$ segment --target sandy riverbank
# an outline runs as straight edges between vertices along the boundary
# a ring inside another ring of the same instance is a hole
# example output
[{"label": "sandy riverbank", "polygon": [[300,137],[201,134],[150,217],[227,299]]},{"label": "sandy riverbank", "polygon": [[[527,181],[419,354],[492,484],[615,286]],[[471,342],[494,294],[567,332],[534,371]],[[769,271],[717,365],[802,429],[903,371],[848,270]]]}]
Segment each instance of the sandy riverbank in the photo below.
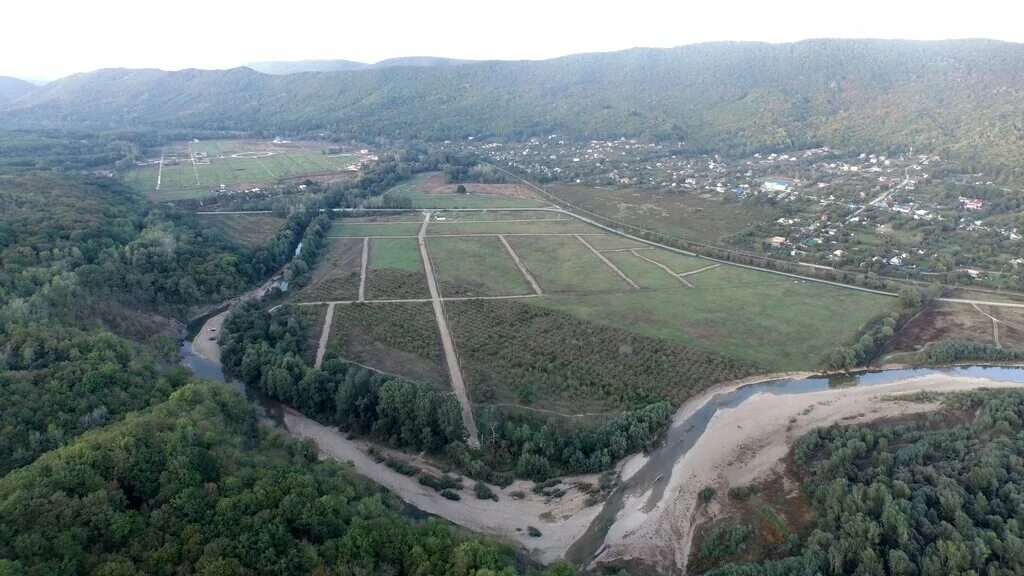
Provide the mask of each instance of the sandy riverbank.
[{"label": "sandy riverbank", "polygon": [[756,394],[738,406],[717,412],[698,441],[674,466],[663,499],[649,512],[642,512],[649,493],[629,498],[604,540],[607,547],[597,561],[635,560],[669,574],[684,574],[695,526],[705,519],[698,516],[697,494],[704,486],[713,486],[719,494],[725,494],[732,486],[745,486],[781,470],[781,462],[796,439],[809,430],[838,423],[853,424],[934,410],[935,404],[883,400],[884,395],[905,394],[921,390],[944,391],[1020,386],[983,379],[937,375],[914,378],[870,387],[855,387],[792,395]]},{"label": "sandy riverbank", "polygon": [[[415,479],[399,474],[382,463],[378,463],[366,453],[369,443],[359,440],[351,440],[338,430],[312,421],[293,409],[285,408],[284,425],[293,436],[314,440],[323,457],[352,463],[358,473],[387,488],[415,507],[477,532],[514,541],[539,561],[547,563],[560,559],[567,548],[583,534],[600,509],[600,505],[585,506],[586,495],[572,487],[572,482],[583,481],[596,483],[597,477],[580,477],[566,478],[563,487],[569,489],[565,496],[549,502],[542,496],[532,494],[532,482],[518,481],[504,489],[492,487],[499,496],[499,501],[477,499],[472,490],[473,481],[466,479],[461,501],[451,501],[442,497],[434,490],[421,484]],[[435,474],[441,473],[426,462],[418,461],[416,465]],[[528,526],[536,527],[543,534],[539,537],[530,537],[527,533]],[[523,499],[516,500],[509,494],[517,490],[526,493]]]},{"label": "sandy riverbank", "polygon": [[192,350],[195,355],[208,360],[219,363],[221,362],[221,357],[218,338],[219,339],[223,324],[229,313],[229,309],[225,311],[209,318],[200,329],[197,333],[192,342]]}]

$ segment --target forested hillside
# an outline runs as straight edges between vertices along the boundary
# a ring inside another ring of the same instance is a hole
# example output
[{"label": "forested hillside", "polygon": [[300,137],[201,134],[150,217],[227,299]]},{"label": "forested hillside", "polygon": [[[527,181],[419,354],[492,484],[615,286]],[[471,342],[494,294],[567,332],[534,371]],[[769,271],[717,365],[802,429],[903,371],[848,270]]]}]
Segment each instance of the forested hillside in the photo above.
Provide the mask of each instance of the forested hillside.
[{"label": "forested hillside", "polygon": [[1021,161],[1024,99],[1024,46],[983,40],[934,42],[859,40],[815,40],[790,44],[724,43],[582,55],[532,62],[481,62],[439,67],[390,67],[365,70],[269,76],[244,68],[221,71],[106,70],[75,75],[45,86],[24,100],[7,105],[0,114],[2,124],[85,126],[100,128],[150,127],[245,131],[264,135],[330,132],[365,137],[444,139],[473,136],[518,137],[556,133],[580,138],[645,137],[683,143],[685,150],[734,153],[823,144],[839,147],[927,150],[995,163]]}]

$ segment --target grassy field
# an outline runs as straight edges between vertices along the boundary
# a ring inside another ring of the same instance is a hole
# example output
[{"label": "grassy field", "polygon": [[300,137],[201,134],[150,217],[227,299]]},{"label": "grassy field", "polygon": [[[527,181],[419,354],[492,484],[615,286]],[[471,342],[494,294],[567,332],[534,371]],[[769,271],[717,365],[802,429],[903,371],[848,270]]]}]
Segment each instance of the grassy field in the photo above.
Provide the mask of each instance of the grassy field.
[{"label": "grassy field", "polygon": [[361,267],[363,240],[355,238],[338,238],[327,241],[324,251],[320,257],[320,263],[317,267],[309,284],[295,295],[296,300],[301,302],[343,300],[353,300],[358,298],[359,282]]},{"label": "grassy field", "polygon": [[440,286],[442,296],[472,296],[528,294],[533,291],[497,237],[471,238],[453,238],[431,238],[427,244]]},{"label": "grassy field", "polygon": [[577,238],[570,236],[509,236],[508,241],[545,292],[560,292],[626,290],[630,287],[601,261],[585,246]]},{"label": "grassy field", "polygon": [[[268,186],[292,179],[325,177],[344,173],[360,161],[359,156],[349,155],[326,156],[318,144],[275,144],[265,141],[217,140],[211,141],[174,143],[150,152],[148,165],[132,168],[123,175],[124,181],[156,201],[163,201],[210,196],[223,184],[229,190]],[[162,153],[163,159],[162,170],[159,162]]]},{"label": "grassy field", "polygon": [[579,295],[538,299],[536,304],[565,312],[582,319],[718,353],[756,365],[767,371],[820,369],[835,346],[852,341],[862,326],[879,314],[895,309],[895,299],[728,266],[723,266],[687,278],[696,289]]},{"label": "grassy field", "polygon": [[521,186],[509,185],[465,184],[470,193],[464,194],[454,193],[455,185],[441,185],[438,173],[420,173],[384,193],[390,196],[401,196],[407,199],[413,208],[507,208],[540,207],[550,205],[550,203],[527,197]]},{"label": "grassy field", "polygon": [[400,221],[396,222],[379,222],[375,223],[357,222],[351,222],[346,219],[333,222],[327,233],[327,237],[361,237],[384,236],[417,236],[421,225],[417,223]]},{"label": "grassy field", "polygon": [[677,274],[700,269],[715,264],[715,262],[699,258],[673,252],[666,250],[659,249],[640,251],[639,253],[646,257],[659,262],[665,265]]},{"label": "grassy field", "polygon": [[551,185],[549,191],[564,200],[592,212],[630,224],[665,233],[676,237],[701,241],[720,242],[756,224],[772,221],[780,216],[779,212],[770,208],[748,208],[737,202],[725,203],[719,198],[705,198],[695,192],[666,193],[640,189],[609,189],[570,185]]},{"label": "grassy field", "polygon": [[[606,411],[662,398],[678,401],[710,383],[751,373],[821,369],[834,346],[853,343],[869,321],[896,308],[895,299],[723,264],[686,276],[691,289],[675,275],[713,266],[714,262],[646,246],[576,222],[538,221],[513,213],[448,213],[440,223],[432,219],[428,227],[428,246],[443,297],[530,295],[532,290],[498,238],[438,236],[447,233],[509,233],[506,239],[545,292],[544,296],[521,300],[448,301],[445,306],[474,403],[518,403],[573,414]],[[331,248],[316,271],[312,284],[298,296],[308,300],[355,299],[363,236],[369,237],[367,300],[430,298],[416,238],[382,238],[373,236],[415,236],[421,224],[401,221],[406,215],[343,220],[332,227]],[[428,301],[405,304],[383,303],[346,308],[344,320],[336,320],[339,331],[335,354],[379,369],[433,382],[446,382],[436,350]],[[642,289],[635,290],[573,235],[543,235],[565,231],[586,233],[583,237]]]},{"label": "grassy field", "polygon": [[619,236],[608,234],[598,237],[592,237],[587,239],[598,251],[609,250],[615,250],[631,248],[644,248],[648,246],[644,243]]},{"label": "grassy field", "polygon": [[[682,289],[686,286],[677,278],[656,265],[641,258],[630,252],[611,252],[603,254],[607,258],[642,288],[649,289]],[[642,250],[637,252],[648,257],[647,253],[654,250]]]},{"label": "grassy field", "polygon": [[428,235],[475,234],[592,234],[597,231],[592,227],[576,220],[564,219],[532,222],[510,221],[444,222],[432,222],[428,228]]},{"label": "grassy field", "polygon": [[482,211],[465,212],[445,211],[435,212],[431,222],[446,222],[450,223],[461,222],[494,221],[494,220],[511,221],[525,220],[530,221],[560,220],[568,217],[555,212],[541,211],[501,211],[484,210]]},{"label": "grassy field", "polygon": [[197,216],[198,221],[204,229],[219,234],[240,245],[250,247],[261,245],[273,237],[284,223],[284,219],[270,214],[201,214]]},{"label": "grassy field", "polygon": [[368,269],[366,283],[366,299],[429,298],[429,291],[417,241],[413,238],[374,238],[370,240]]}]

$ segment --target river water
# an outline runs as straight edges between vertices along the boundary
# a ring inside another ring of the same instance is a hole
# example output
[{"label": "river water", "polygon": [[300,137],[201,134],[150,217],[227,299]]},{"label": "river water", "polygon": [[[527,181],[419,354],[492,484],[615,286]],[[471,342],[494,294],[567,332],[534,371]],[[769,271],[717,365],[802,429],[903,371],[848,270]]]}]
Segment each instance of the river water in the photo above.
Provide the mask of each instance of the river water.
[{"label": "river water", "polygon": [[[802,394],[849,386],[874,386],[916,377],[935,375],[984,378],[990,380],[1024,384],[1024,367],[1000,367],[968,366],[966,367],[901,369],[794,379],[781,379],[750,384],[716,394],[686,418],[672,423],[663,442],[652,451],[643,466],[611,493],[588,529],[572,546],[566,554],[566,559],[578,566],[586,566],[600,550],[608,531],[623,508],[628,497],[640,495],[650,490],[651,494],[643,504],[644,511],[651,511],[662,499],[674,465],[700,438],[714,415],[720,410],[735,407],[754,395],[763,392],[778,395]],[[196,376],[225,383],[239,390],[250,400],[259,403],[264,409],[269,419],[282,428],[283,405],[237,381],[226,379],[220,363],[203,358],[193,353],[191,339],[186,339],[181,348],[182,361]],[[206,318],[196,324],[195,329],[200,330]]]},{"label": "river water", "polygon": [[755,394],[764,392],[779,395],[802,394],[849,386],[873,386],[921,376],[940,375],[983,378],[995,381],[1006,381],[1024,384],[1024,367],[995,367],[970,366],[938,369],[929,368],[889,370],[797,379],[782,379],[751,384],[714,395],[710,400],[682,421],[673,422],[666,434],[664,442],[654,449],[642,467],[612,492],[585,534],[575,542],[566,555],[566,559],[578,566],[586,566],[600,550],[606,535],[628,498],[638,496],[650,490],[651,494],[643,505],[644,512],[652,510],[661,500],[675,464],[700,438],[714,415],[720,410],[737,406]]}]

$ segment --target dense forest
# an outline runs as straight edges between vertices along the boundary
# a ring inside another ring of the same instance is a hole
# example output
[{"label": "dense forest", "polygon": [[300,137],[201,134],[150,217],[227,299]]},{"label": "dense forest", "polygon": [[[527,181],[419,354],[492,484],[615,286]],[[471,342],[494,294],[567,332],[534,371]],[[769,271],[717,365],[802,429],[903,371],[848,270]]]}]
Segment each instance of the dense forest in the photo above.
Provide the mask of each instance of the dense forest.
[{"label": "dense forest", "polygon": [[304,343],[308,341],[308,325],[292,307],[279,308],[272,315],[255,303],[237,309],[225,323],[221,343],[224,368],[245,382],[321,422],[399,448],[428,452],[446,459],[470,477],[505,486],[515,477],[543,480],[563,474],[602,472],[626,455],[650,446],[667,425],[672,411],[668,402],[656,401],[624,412],[598,425],[570,424],[493,407],[482,410],[478,417],[483,436],[481,450],[468,447],[457,400],[451,394],[427,385],[377,372],[335,358],[325,361],[322,370],[315,370],[304,358]]},{"label": "dense forest", "polygon": [[843,148],[866,147],[878,150],[928,150],[986,164],[1019,162],[1024,46],[981,40],[930,42],[863,40],[813,40],[790,44],[714,43],[667,49],[636,49],[606,54],[587,54],[534,62],[480,62],[440,67],[399,66],[365,70],[268,75],[246,68],[216,71],[105,70],[66,77],[0,108],[0,125],[86,127],[99,130],[145,128],[239,131],[265,135],[329,133],[367,138],[443,140],[472,136],[517,138],[554,133],[582,138],[642,137],[681,143],[684,151],[735,154],[826,145]]},{"label": "dense forest", "polygon": [[[535,574],[540,568],[523,564],[507,545],[461,533],[444,522],[407,519],[398,500],[356,476],[347,465],[317,462],[315,448],[291,440],[263,425],[241,395],[227,386],[195,381],[178,363],[178,343],[190,312],[242,292],[290,262],[289,278],[301,285],[317,255],[328,219],[300,201],[281,209],[287,221],[265,244],[249,249],[212,236],[186,211],[152,204],[110,178],[63,173],[57,164],[47,173],[10,167],[0,179],[0,386],[0,574],[395,574],[496,575]],[[371,170],[366,179],[324,192],[323,203],[358,201],[397,177],[395,164]],[[53,158],[76,156],[65,137],[41,138]],[[99,137],[84,154],[102,156],[107,140]],[[548,574],[568,574],[569,568],[554,565]]]},{"label": "dense forest", "polygon": [[[940,413],[901,423],[815,429],[799,439],[794,448],[794,460],[805,491],[813,504],[818,518],[789,555],[757,564],[729,565],[711,572],[717,576],[832,575],[857,574],[887,576],[990,575],[1019,574],[1024,564],[1024,536],[1020,527],[1024,474],[1024,391],[959,393],[941,399],[954,414],[967,414],[966,421]],[[937,400],[930,395],[920,395],[917,400]],[[721,540],[722,547],[736,543]]]}]

